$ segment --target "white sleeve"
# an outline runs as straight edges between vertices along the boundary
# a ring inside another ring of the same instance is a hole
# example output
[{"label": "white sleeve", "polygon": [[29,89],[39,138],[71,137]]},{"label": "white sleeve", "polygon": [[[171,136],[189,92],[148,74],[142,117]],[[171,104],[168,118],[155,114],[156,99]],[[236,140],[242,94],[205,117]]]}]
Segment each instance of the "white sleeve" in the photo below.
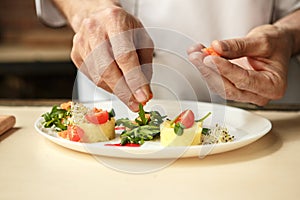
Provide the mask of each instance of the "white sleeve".
[{"label": "white sleeve", "polygon": [[67,22],[65,18],[59,11],[52,2],[51,0],[35,0],[36,10],[37,15],[42,22],[47,25],[51,27],[59,27],[63,26],[67,24]]},{"label": "white sleeve", "polygon": [[274,21],[275,21],[294,11],[300,8],[300,0],[275,0],[274,13]]}]

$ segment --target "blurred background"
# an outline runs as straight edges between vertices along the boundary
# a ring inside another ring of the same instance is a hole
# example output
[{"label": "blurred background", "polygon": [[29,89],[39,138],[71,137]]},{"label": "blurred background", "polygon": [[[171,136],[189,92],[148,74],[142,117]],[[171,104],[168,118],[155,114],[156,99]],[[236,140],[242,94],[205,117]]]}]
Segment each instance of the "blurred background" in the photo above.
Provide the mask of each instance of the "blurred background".
[{"label": "blurred background", "polygon": [[72,98],[72,90],[76,73],[76,68],[70,60],[70,54],[73,31],[68,27],[56,29],[49,28],[40,23],[36,15],[34,0],[1,0],[0,3],[0,100],[25,99],[68,99]]}]

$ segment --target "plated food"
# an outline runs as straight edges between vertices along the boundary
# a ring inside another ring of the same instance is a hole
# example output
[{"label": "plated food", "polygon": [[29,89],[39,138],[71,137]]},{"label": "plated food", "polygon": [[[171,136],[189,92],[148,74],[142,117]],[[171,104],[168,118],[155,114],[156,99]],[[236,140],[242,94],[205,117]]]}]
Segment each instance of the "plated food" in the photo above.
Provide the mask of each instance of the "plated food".
[{"label": "plated food", "polygon": [[[271,130],[272,126],[271,122],[267,119],[252,112],[237,108],[225,105],[194,101],[183,101],[161,100],[153,99],[143,108],[147,110],[163,110],[164,115],[163,122],[168,120],[172,122],[181,111],[180,110],[190,109],[195,112],[195,119],[203,118],[211,112],[211,114],[202,122],[201,145],[181,146],[162,146],[160,142],[161,133],[157,134],[153,139],[146,141],[141,145],[133,143],[127,143],[122,146],[120,136],[125,130],[125,126],[115,126],[115,139],[109,140],[104,142],[88,143],[79,141],[75,142],[58,136],[58,132],[54,127],[48,128],[44,127],[45,120],[42,116],[37,119],[34,126],[38,134],[44,138],[58,145],[72,150],[99,156],[105,156],[118,158],[149,159],[166,159],[194,157],[201,157],[218,153],[222,153],[240,148],[252,143],[261,138]],[[103,101],[96,103],[89,103],[83,104],[92,110],[95,104],[97,108],[109,111],[113,108],[117,112],[114,118],[118,120],[123,118],[129,117],[133,122],[137,114],[129,112],[127,107],[121,101]],[[149,112],[145,112],[145,116]]]},{"label": "plated food", "polygon": [[190,110],[186,110],[183,112],[174,119],[172,120],[166,120],[161,126],[161,138],[160,142],[162,146],[184,146],[197,145],[201,144],[202,130],[203,120],[208,117],[210,114],[209,112],[205,117],[195,121],[194,113]]},{"label": "plated food", "polygon": [[223,143],[233,141],[235,137],[230,135],[227,129],[218,125],[212,128],[207,127],[203,127],[203,122],[212,114],[209,112],[200,119],[196,119],[192,110],[187,109],[173,119],[169,119],[167,116],[163,116],[157,111],[145,111],[142,105],[139,106],[138,116],[132,120],[128,118],[122,118],[115,120],[115,113],[113,108],[109,111],[98,108],[89,108],[80,103],[71,102],[67,102],[57,106],[53,106],[52,111],[42,114],[43,120],[42,122],[43,128],[61,138],[75,142],[89,143],[106,142],[116,138],[116,129],[121,133],[117,134],[120,142],[105,144],[108,146],[130,146],[137,147],[142,145],[147,141],[155,141],[159,142],[161,146],[186,146],[206,144]]},{"label": "plated food", "polygon": [[49,129],[49,131],[57,133],[57,136],[74,142],[81,142],[88,143],[101,142],[108,141],[115,138],[115,120],[114,118],[115,114],[113,109],[109,112],[95,107],[91,109],[79,103],[70,102],[66,102],[58,106],[53,106],[51,111],[43,114],[42,116],[44,119],[43,123],[43,127]]}]

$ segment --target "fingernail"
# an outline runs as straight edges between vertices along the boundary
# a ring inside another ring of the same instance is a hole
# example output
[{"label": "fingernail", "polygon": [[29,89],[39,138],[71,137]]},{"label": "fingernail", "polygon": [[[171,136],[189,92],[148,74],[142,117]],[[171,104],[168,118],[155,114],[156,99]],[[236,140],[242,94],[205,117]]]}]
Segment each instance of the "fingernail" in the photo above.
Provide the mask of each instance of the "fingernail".
[{"label": "fingernail", "polygon": [[212,59],[212,56],[208,56],[206,57],[205,57],[203,62],[206,66],[211,68],[215,68],[216,66]]},{"label": "fingernail", "polygon": [[187,50],[188,55],[189,54],[195,51],[196,49],[196,45],[192,46],[190,46]]},{"label": "fingernail", "polygon": [[189,53],[189,58],[193,60],[199,60],[199,57],[204,53],[202,52],[194,52],[190,54]]},{"label": "fingernail", "polygon": [[189,57],[188,57],[191,62],[195,65],[199,65],[203,64],[201,61],[202,56],[203,58],[202,54],[204,53],[200,52],[196,52],[189,54]]},{"label": "fingernail", "polygon": [[128,107],[133,111],[138,111],[139,109],[139,103],[135,101],[130,101]]},{"label": "fingernail", "polygon": [[135,96],[136,100],[139,102],[143,102],[147,101],[147,97],[145,93],[144,93],[142,89],[138,89],[137,91],[136,89]]}]

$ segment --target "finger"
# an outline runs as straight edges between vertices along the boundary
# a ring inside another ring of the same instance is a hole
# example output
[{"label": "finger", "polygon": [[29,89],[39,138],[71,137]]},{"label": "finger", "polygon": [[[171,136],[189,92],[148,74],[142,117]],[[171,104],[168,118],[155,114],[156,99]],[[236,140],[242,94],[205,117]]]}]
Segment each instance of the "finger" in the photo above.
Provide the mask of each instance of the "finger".
[{"label": "finger", "polygon": [[224,77],[221,76],[216,67],[216,66],[207,67],[203,62],[203,54],[195,52],[195,53],[190,54],[190,59],[193,64],[198,68],[207,84],[209,88],[211,93],[216,93],[225,99],[238,101],[243,102],[247,102],[256,104],[261,106],[267,104],[269,100],[268,99],[254,93],[243,90],[241,90],[237,88],[228,80]]},{"label": "finger", "polygon": [[139,59],[139,61],[141,65],[141,69],[148,81],[150,82],[153,74],[152,62],[153,58],[153,49],[140,49],[136,51]]},{"label": "finger", "polygon": [[110,92],[112,92],[133,111],[138,111],[138,103],[134,97],[125,80],[122,72],[119,68],[113,57],[113,54],[111,49],[111,45],[108,39],[102,35],[98,36],[94,35],[99,31],[94,29],[92,25],[89,30],[89,43],[93,51],[85,62],[89,72],[93,78],[93,81],[100,87]]},{"label": "finger", "polygon": [[219,94],[221,97],[225,98],[224,87],[223,81],[220,75],[215,71],[211,68],[205,66],[201,57],[202,56],[198,56],[195,54],[199,54],[197,52],[190,54],[190,57],[189,57],[191,61],[199,70],[206,83],[208,86],[210,92]]},{"label": "finger", "polygon": [[77,50],[76,49],[74,45],[73,46],[71,52],[71,56],[70,54],[71,59],[77,68],[80,69],[81,64],[82,66],[83,60],[81,56]]},{"label": "finger", "polygon": [[187,53],[190,54],[194,52],[198,52],[196,51],[200,52],[204,47],[205,49],[205,46],[201,44],[196,44],[192,46],[187,49]]},{"label": "finger", "polygon": [[230,81],[236,88],[250,92],[261,96],[268,99],[273,99],[275,98],[274,94],[276,93],[273,86],[274,81],[277,82],[276,80],[272,80],[273,75],[269,72],[266,71],[262,72],[263,71],[246,70],[222,58],[214,56],[206,56],[203,61],[206,66],[213,68],[217,68],[218,72],[224,77]]},{"label": "finger", "polygon": [[223,57],[225,57],[231,59],[237,58],[245,56],[253,57],[257,56],[262,57],[268,57],[270,53],[271,48],[269,43],[266,38],[262,37],[244,37],[246,38],[231,39],[219,41],[213,41],[212,44],[213,49]]},{"label": "finger", "polygon": [[[108,41],[99,42],[101,43],[90,53],[87,59],[86,59],[82,68],[87,70],[91,78],[96,85],[110,92],[112,92],[132,110],[134,111],[138,111],[138,104],[135,99],[124,78],[122,73],[117,64],[112,57],[112,53]],[[97,40],[93,41],[89,41],[91,45],[96,46]]]},{"label": "finger", "polygon": [[79,34],[75,34],[73,38],[73,44],[71,52],[71,58],[74,63],[77,67],[78,69],[81,66],[83,62],[83,58],[79,50],[80,49],[82,48],[82,42],[80,41],[81,39]]},{"label": "finger", "polygon": [[123,102],[133,111],[138,111],[138,102],[137,102],[128,86],[124,77],[122,73],[119,68],[115,62],[112,62],[101,75],[101,77],[97,85],[101,87],[104,85],[102,84],[109,86],[112,90],[115,95]]},{"label": "finger", "polygon": [[205,54],[201,51],[198,52],[198,51],[194,52],[193,52],[188,55],[189,60],[195,65],[197,66],[198,65],[203,65],[203,61],[204,59],[207,55]]},{"label": "finger", "polygon": [[74,35],[73,40],[73,44],[71,52],[71,58],[75,65],[81,72],[87,76],[87,78],[93,81],[93,77],[91,75],[95,74],[92,71],[92,74],[86,66],[88,66],[87,65],[85,61],[88,56],[86,49],[88,49],[89,52],[90,50],[90,46],[89,48],[88,42],[84,43],[81,33],[78,33]]},{"label": "finger", "polygon": [[[108,45],[104,42],[96,48],[93,51],[85,62],[90,64],[87,67],[92,75],[94,82],[100,87],[107,90],[107,91],[111,91],[123,102],[133,111],[138,111],[138,104],[127,84],[125,80],[122,72],[119,68],[117,64],[113,59]],[[109,89],[104,88],[108,85]]]},{"label": "finger", "polygon": [[81,56],[82,60],[85,60],[90,53],[91,52],[91,48],[87,38],[85,37],[88,36],[88,35],[83,32],[82,32],[75,34],[75,35],[73,39],[73,45],[75,45],[76,50],[79,54]]},{"label": "finger", "polygon": [[140,65],[139,58],[135,49],[131,33],[126,32],[118,35],[110,39],[114,55],[116,62],[123,73],[127,84],[138,102],[143,103],[148,101],[151,95],[150,87],[149,82],[143,73]]},{"label": "finger", "polygon": [[140,29],[135,29],[133,30],[134,42],[137,54],[138,54],[139,61],[141,65],[142,70],[148,81],[150,82],[152,77],[153,72],[152,69],[153,54],[154,50],[154,44],[152,40],[144,28],[138,28]]},{"label": "finger", "polygon": [[[148,81],[150,84],[150,82],[152,78],[153,70],[152,65],[154,48],[154,44],[152,40],[144,28],[138,28],[140,29],[135,29],[133,30],[134,42],[135,46],[137,50],[136,50],[139,60],[140,66],[141,64],[141,69],[143,73]],[[152,92],[149,84],[147,84],[146,87],[149,87],[150,94],[149,95],[149,99],[153,98],[153,94]]]},{"label": "finger", "polygon": [[144,87],[148,87],[145,89],[149,91],[149,97],[147,101],[151,99],[152,99],[153,95],[152,91],[150,87],[150,82],[152,78],[153,71],[152,64],[153,53],[153,49],[139,49],[141,50],[137,50],[137,52],[141,65],[141,70],[147,80],[148,85],[147,83]]}]

